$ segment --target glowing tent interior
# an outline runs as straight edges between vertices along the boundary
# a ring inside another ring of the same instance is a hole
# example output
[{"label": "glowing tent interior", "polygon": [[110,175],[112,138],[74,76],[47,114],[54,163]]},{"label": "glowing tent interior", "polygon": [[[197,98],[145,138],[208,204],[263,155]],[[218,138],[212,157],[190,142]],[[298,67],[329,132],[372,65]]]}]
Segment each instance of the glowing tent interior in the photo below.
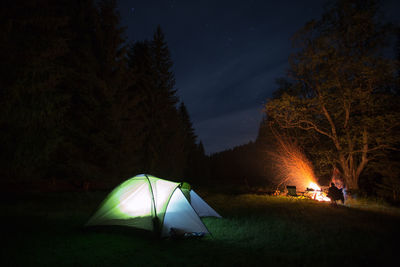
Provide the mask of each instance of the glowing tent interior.
[{"label": "glowing tent interior", "polygon": [[171,229],[186,233],[209,233],[206,227],[203,223],[200,218],[209,216],[216,217],[222,217],[213,209],[185,183],[178,183],[162,179],[150,175],[142,174],[127,180],[115,188],[106,198],[102,203],[99,208],[86,224],[87,226],[102,225],[120,225],[133,227],[153,231],[164,237],[171,235]]}]

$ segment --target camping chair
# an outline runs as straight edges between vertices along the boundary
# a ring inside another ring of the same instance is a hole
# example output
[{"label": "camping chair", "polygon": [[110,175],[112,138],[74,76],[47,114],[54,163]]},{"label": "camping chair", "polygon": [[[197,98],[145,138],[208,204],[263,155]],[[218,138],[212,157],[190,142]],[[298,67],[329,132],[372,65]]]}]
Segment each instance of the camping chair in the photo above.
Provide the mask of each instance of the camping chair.
[{"label": "camping chair", "polygon": [[287,195],[288,196],[292,196],[296,197],[298,196],[296,192],[296,186],[286,186],[287,190],[288,190]]}]

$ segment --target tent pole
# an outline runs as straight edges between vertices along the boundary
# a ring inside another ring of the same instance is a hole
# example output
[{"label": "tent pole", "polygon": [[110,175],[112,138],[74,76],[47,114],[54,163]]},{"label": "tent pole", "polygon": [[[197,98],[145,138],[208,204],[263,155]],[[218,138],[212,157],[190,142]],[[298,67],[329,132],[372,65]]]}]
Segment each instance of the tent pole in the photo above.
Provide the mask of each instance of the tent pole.
[{"label": "tent pole", "polygon": [[149,177],[146,175],[148,174],[144,174],[148,182],[150,190],[152,197],[152,201],[154,212],[154,216],[152,219],[154,231],[158,237],[159,235],[160,237],[161,231],[160,227],[161,229],[160,223],[158,219],[156,207],[155,202],[154,195],[151,183]]}]

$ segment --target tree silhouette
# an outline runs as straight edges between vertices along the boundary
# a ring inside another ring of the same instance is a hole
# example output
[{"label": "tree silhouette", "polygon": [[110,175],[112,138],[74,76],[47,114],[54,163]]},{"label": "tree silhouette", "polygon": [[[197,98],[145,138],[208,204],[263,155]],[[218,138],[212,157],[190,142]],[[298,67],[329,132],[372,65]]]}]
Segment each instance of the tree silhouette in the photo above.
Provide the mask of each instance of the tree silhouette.
[{"label": "tree silhouette", "polygon": [[62,59],[68,53],[68,49],[65,36],[63,36],[68,20],[62,12],[62,7],[53,1],[40,0],[35,2],[27,1],[7,1],[3,4],[8,8],[1,9],[0,36],[2,47],[0,54],[1,65],[0,84],[1,89],[0,98],[1,109],[0,116],[1,163],[2,177],[15,179],[21,177],[26,180],[39,176],[45,176],[48,169],[52,164],[52,158],[62,140],[60,129],[64,120],[65,110],[63,106],[66,97],[59,89],[62,81],[67,70],[63,64]]},{"label": "tree silhouette", "polygon": [[291,58],[291,69],[290,76],[293,80],[293,91],[298,94],[283,93],[279,98],[269,101],[266,106],[267,115],[281,128],[292,129],[300,129],[319,136],[319,140],[325,144],[329,144],[329,148],[324,153],[331,163],[339,168],[348,188],[355,190],[359,189],[359,179],[368,164],[382,156],[389,149],[394,148],[399,139],[393,132],[399,121],[399,113],[394,107],[397,99],[389,88],[393,88],[394,75],[395,71],[393,61],[382,56],[383,49],[388,32],[386,25],[379,24],[376,19],[378,7],[375,1],[349,1],[337,1],[323,16],[320,20],[315,20],[308,23],[296,34],[295,42],[301,50]]}]

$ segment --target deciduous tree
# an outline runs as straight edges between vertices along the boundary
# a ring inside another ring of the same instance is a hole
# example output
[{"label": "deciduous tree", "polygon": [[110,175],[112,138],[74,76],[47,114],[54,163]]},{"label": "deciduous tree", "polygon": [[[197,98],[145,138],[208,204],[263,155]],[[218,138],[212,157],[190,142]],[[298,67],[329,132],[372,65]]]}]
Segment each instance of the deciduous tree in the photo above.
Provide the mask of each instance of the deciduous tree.
[{"label": "deciduous tree", "polygon": [[320,20],[314,20],[308,23],[295,35],[294,42],[300,51],[291,57],[289,77],[292,81],[291,93],[282,93],[278,98],[268,101],[266,108],[267,116],[282,129],[300,129],[319,136],[319,141],[329,145],[325,156],[339,168],[348,188],[355,190],[359,189],[359,177],[369,163],[377,159],[387,151],[394,148],[399,138],[394,132],[400,121],[399,111],[395,108],[398,96],[393,93],[395,72],[393,60],[384,56],[383,52],[389,31],[387,25],[380,24],[377,17],[378,7],[375,1],[339,0],[330,7]]}]

